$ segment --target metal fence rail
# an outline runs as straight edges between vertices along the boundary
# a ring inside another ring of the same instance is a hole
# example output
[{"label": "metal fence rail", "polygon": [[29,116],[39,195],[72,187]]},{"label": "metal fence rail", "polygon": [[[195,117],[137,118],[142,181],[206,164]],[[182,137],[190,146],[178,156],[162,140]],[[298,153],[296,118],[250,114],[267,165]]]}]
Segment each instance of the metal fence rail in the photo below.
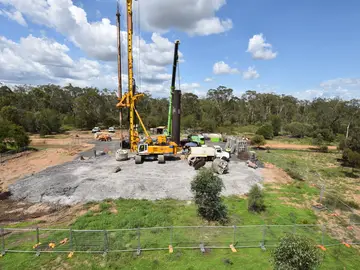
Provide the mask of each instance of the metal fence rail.
[{"label": "metal fence rail", "polygon": [[343,229],[342,238],[332,236],[332,225],[328,224],[317,225],[292,224],[294,225],[259,225],[237,226],[180,226],[158,227],[124,229],[98,230],[53,229],[47,228],[0,228],[1,243],[0,250],[2,255],[13,252],[34,253],[38,255],[41,253],[52,252],[66,253],[73,252],[101,253],[118,252],[137,252],[155,250],[167,250],[171,253],[177,249],[199,249],[204,252],[206,248],[215,249],[229,249],[231,244],[234,249],[247,248],[264,248],[276,246],[285,234],[290,233],[304,235],[312,239],[318,245],[324,246],[344,245],[360,245],[360,224],[351,224]]}]

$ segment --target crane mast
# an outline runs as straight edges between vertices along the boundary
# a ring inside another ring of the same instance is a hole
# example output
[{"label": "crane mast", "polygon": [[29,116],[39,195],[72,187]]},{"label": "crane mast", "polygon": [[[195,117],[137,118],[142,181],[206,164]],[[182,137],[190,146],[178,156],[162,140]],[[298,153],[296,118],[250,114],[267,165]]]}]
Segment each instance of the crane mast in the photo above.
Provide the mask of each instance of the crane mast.
[{"label": "crane mast", "polygon": [[167,128],[168,132],[168,136],[171,136],[172,134],[172,128],[173,108],[173,103],[175,87],[176,77],[176,73],[178,58],[178,49],[180,42],[181,41],[177,40],[175,41],[174,54],[173,64],[172,75],[171,86],[170,91],[169,102],[168,119]]}]

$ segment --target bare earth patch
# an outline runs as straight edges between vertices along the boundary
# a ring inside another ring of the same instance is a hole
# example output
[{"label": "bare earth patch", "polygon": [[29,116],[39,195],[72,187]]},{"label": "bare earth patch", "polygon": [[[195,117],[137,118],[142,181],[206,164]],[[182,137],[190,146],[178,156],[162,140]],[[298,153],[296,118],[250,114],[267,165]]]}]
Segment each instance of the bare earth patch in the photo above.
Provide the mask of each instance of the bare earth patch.
[{"label": "bare earth patch", "polygon": [[284,171],[281,169],[270,163],[264,163],[264,167],[262,170],[262,174],[264,183],[273,184],[288,184],[292,182],[292,180],[290,176]]},{"label": "bare earth patch", "polygon": [[[274,142],[269,140],[265,146],[263,147],[269,147],[275,149],[285,149],[302,150],[306,150],[314,148],[316,148],[312,145],[303,145],[293,144]],[[336,150],[336,146],[328,146],[328,149],[331,150]]]},{"label": "bare earth patch", "polygon": [[68,149],[60,148],[55,148],[47,149],[36,152],[25,152],[21,155],[17,154],[14,158],[10,159],[5,162],[0,164],[0,192],[6,191],[9,185],[15,183],[17,179],[21,178],[25,176],[34,174],[47,168],[48,167],[58,165],[70,161],[74,160],[74,159],[78,153],[91,149],[94,146],[90,144],[82,144]]}]

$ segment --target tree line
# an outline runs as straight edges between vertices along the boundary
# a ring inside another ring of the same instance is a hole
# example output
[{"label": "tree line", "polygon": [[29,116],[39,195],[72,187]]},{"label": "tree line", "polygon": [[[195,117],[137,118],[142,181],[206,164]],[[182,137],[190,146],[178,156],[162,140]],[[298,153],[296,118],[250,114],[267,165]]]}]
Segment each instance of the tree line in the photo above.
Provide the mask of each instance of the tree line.
[{"label": "tree line", "polygon": [[[347,101],[337,98],[328,99],[324,98],[318,98],[311,101],[298,99],[290,95],[280,95],[272,93],[260,93],[250,90],[240,96],[236,96],[231,88],[220,86],[218,88],[209,90],[204,98],[191,93],[182,93],[182,113],[181,124],[183,129],[189,129],[210,132],[235,133],[244,127],[251,125],[261,130],[257,132],[268,139],[281,134],[287,134],[294,137],[302,137],[307,136],[315,138],[319,144],[339,140],[347,135],[349,139],[353,137],[360,123],[360,100],[355,99]],[[90,129],[96,126],[108,127],[118,125],[118,110],[115,106],[117,102],[116,92],[105,89],[101,90],[93,87],[75,87],[70,84],[64,87],[50,84],[33,87],[24,85],[10,88],[4,85],[0,87],[0,118],[4,125],[20,126],[24,131],[44,135],[60,132],[75,128],[84,129]],[[156,98],[146,91],[144,97],[140,99],[136,106],[143,119],[146,127],[153,127],[167,124],[168,98]],[[124,110],[124,125],[127,126],[127,110]]]}]

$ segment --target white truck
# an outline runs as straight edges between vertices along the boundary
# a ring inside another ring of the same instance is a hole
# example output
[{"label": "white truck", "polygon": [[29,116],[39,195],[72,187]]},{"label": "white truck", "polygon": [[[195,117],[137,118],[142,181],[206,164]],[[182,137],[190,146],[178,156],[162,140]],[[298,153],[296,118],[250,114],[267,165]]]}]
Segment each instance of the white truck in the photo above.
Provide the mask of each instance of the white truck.
[{"label": "white truck", "polygon": [[230,154],[227,152],[223,151],[221,147],[219,146],[210,147],[208,146],[202,146],[200,147],[190,147],[190,152],[188,158],[188,165],[193,166],[199,162],[202,162],[199,164],[205,164],[206,161],[212,161],[217,158],[222,159],[228,162],[230,158]]}]

